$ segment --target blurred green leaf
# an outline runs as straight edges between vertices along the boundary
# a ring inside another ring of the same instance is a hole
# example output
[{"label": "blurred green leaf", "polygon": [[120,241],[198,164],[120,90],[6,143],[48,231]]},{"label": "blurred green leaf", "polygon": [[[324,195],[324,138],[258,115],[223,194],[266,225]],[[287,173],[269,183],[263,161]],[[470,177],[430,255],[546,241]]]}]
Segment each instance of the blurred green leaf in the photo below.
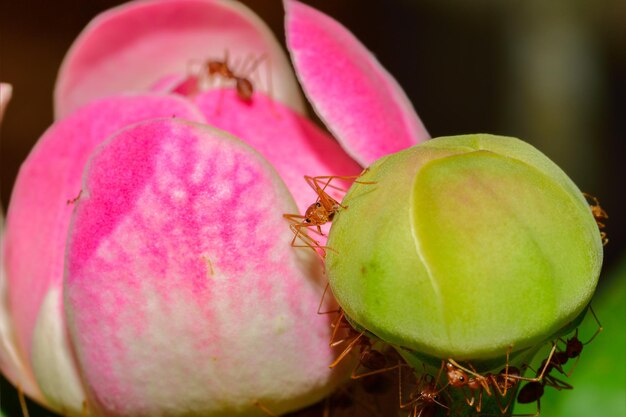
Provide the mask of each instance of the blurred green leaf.
[{"label": "blurred green leaf", "polygon": [[[626,417],[626,257],[624,257],[616,269],[610,273],[605,284],[592,300],[592,305],[604,329],[590,344],[585,346],[570,378],[559,378],[574,386],[572,391],[558,391],[547,387],[544,395],[541,400],[541,415],[549,417]],[[579,328],[579,339],[585,343],[596,331],[597,325],[589,313]],[[524,405],[517,404],[515,408],[514,414],[535,413],[536,404]],[[566,372],[574,364],[567,363]],[[558,373],[553,370],[553,375]]]}]

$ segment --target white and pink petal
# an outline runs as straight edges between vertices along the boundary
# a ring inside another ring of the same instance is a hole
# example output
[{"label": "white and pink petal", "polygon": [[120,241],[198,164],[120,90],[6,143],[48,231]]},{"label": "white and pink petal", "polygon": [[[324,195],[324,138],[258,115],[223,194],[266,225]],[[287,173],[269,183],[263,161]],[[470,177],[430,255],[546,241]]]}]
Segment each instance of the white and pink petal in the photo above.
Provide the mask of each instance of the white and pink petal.
[{"label": "white and pink petal", "polygon": [[[75,199],[80,196],[82,172],[89,156],[104,139],[117,130],[131,124],[155,117],[177,117],[200,121],[204,119],[191,104],[179,97],[159,94],[126,95],[107,98],[84,107],[65,119],[55,124],[44,134],[21,167],[13,191],[8,210],[2,260],[4,270],[6,274],[8,309],[15,332],[17,349],[24,361],[24,365],[32,374],[32,361],[48,354],[39,351],[62,345],[61,341],[67,339],[62,308],[51,308],[43,312],[44,299],[53,291],[60,288],[63,276],[66,239]],[[44,395],[53,399],[60,397],[53,392],[60,384],[40,385]],[[46,374],[41,366],[57,366],[44,360],[39,362],[38,376]],[[67,356],[65,351],[57,354]]]},{"label": "white and pink petal", "polygon": [[296,208],[284,184],[266,161],[244,143],[216,129],[172,119],[141,123],[122,131],[109,140],[92,159],[84,177],[84,195],[77,203],[70,234],[65,292],[69,326],[83,372],[96,405],[104,415],[126,416],[137,415],[264,415],[257,402],[280,414],[319,400],[338,384],[342,374],[327,368],[335,353],[328,346],[330,328],[327,316],[315,314],[323,288],[319,263],[310,251],[295,251],[290,246],[291,235],[281,215]]}]

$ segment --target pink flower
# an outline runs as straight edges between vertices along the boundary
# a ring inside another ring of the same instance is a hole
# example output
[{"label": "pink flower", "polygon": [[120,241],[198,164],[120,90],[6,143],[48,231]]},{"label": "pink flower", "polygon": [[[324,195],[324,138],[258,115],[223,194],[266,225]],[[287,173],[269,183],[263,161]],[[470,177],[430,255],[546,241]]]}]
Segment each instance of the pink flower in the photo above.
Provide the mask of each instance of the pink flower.
[{"label": "pink flower", "polygon": [[[292,235],[281,214],[302,212],[316,197],[302,180],[303,175],[356,175],[373,160],[426,139],[428,135],[401,89],[358,41],[336,21],[296,1],[285,2],[287,42],[300,83],[314,107],[338,142],[324,133],[304,116],[304,104],[288,61],[269,29],[253,14],[238,3],[203,0],[162,0],[129,3],[98,16],[75,41],[62,66],[55,93],[56,123],[49,127],[20,169],[7,214],[0,291],[5,289],[8,302],[2,304],[0,364],[5,375],[34,399],[65,415],[80,415],[84,401],[92,415],[263,415],[258,403],[279,414],[305,406],[324,397],[345,379],[351,365],[328,369],[337,352],[329,348],[329,316],[315,314],[325,283],[320,263],[311,251],[291,248]],[[192,78],[194,60],[223,59],[226,50],[233,65],[247,56],[267,57],[251,76],[257,89],[249,102],[239,98],[233,88],[207,90],[187,97],[179,94]]]}]

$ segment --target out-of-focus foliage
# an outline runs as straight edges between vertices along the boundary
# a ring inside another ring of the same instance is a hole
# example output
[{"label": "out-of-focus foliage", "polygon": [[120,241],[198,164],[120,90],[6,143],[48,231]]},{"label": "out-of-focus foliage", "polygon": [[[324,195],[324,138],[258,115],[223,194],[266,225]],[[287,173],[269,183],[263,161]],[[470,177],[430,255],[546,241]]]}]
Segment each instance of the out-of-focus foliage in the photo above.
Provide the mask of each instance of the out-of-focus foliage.
[{"label": "out-of-focus foliage", "polygon": [[[603,278],[611,281],[599,291],[594,298],[592,305],[604,329],[591,343],[585,346],[570,378],[559,378],[574,386],[572,391],[557,391],[547,387],[541,402],[541,415],[548,417],[584,417],[597,416],[626,417],[626,256],[623,256],[617,267]],[[579,328],[579,339],[585,343],[598,327],[590,314]],[[525,414],[535,412],[536,404],[516,405],[515,413]],[[567,363],[565,370],[569,372],[571,364]],[[559,374],[553,370],[553,375]]]}]

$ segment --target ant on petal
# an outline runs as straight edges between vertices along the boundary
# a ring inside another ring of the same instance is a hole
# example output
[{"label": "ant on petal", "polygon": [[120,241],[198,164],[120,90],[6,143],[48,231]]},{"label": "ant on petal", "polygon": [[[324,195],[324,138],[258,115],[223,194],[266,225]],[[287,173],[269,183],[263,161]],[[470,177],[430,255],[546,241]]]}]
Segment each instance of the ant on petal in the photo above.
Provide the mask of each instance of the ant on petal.
[{"label": "ant on petal", "polygon": [[258,67],[260,63],[268,59],[266,54],[261,55],[256,58],[252,56],[248,56],[237,72],[228,62],[228,51],[225,51],[225,56],[223,60],[218,60],[214,59],[208,60],[204,63],[203,68],[206,75],[211,79],[216,76],[220,76],[223,80],[230,80],[234,81],[237,94],[242,101],[250,101],[255,90],[254,85],[249,77]]},{"label": "ant on petal", "polygon": [[[253,95],[256,90],[255,85],[259,80],[258,73],[261,63],[265,62],[266,66],[266,83],[267,91],[270,97],[272,96],[272,82],[270,66],[270,60],[268,54],[262,54],[256,57],[251,53],[243,61],[232,64],[229,61],[229,55],[228,50],[225,50],[224,59],[208,59],[203,61],[196,59],[189,62],[188,67],[188,75],[171,89],[174,92],[187,96],[193,96],[205,89],[209,87],[214,78],[218,77],[218,81],[229,82],[233,82],[238,97],[241,100],[248,103],[252,100]],[[253,83],[252,74],[257,76]],[[223,94],[220,94],[219,103],[223,98]],[[219,106],[216,111],[219,112]]]},{"label": "ant on petal", "polygon": [[[325,249],[332,249],[322,245],[308,234],[307,231],[311,231],[320,235],[324,236],[321,226],[332,221],[337,212],[341,209],[347,208],[328,194],[327,188],[332,188],[344,191],[344,189],[335,186],[330,183],[334,180],[351,180],[360,184],[374,184],[371,182],[365,182],[357,181],[360,176],[318,176],[314,177],[308,176],[304,177],[308,185],[314,190],[317,195],[316,201],[307,208],[304,215],[296,214],[285,214],[282,216],[291,222],[290,227],[294,234],[291,246],[296,247],[309,247],[324,258],[326,254]],[[298,237],[305,245],[299,245],[295,243]]]}]

